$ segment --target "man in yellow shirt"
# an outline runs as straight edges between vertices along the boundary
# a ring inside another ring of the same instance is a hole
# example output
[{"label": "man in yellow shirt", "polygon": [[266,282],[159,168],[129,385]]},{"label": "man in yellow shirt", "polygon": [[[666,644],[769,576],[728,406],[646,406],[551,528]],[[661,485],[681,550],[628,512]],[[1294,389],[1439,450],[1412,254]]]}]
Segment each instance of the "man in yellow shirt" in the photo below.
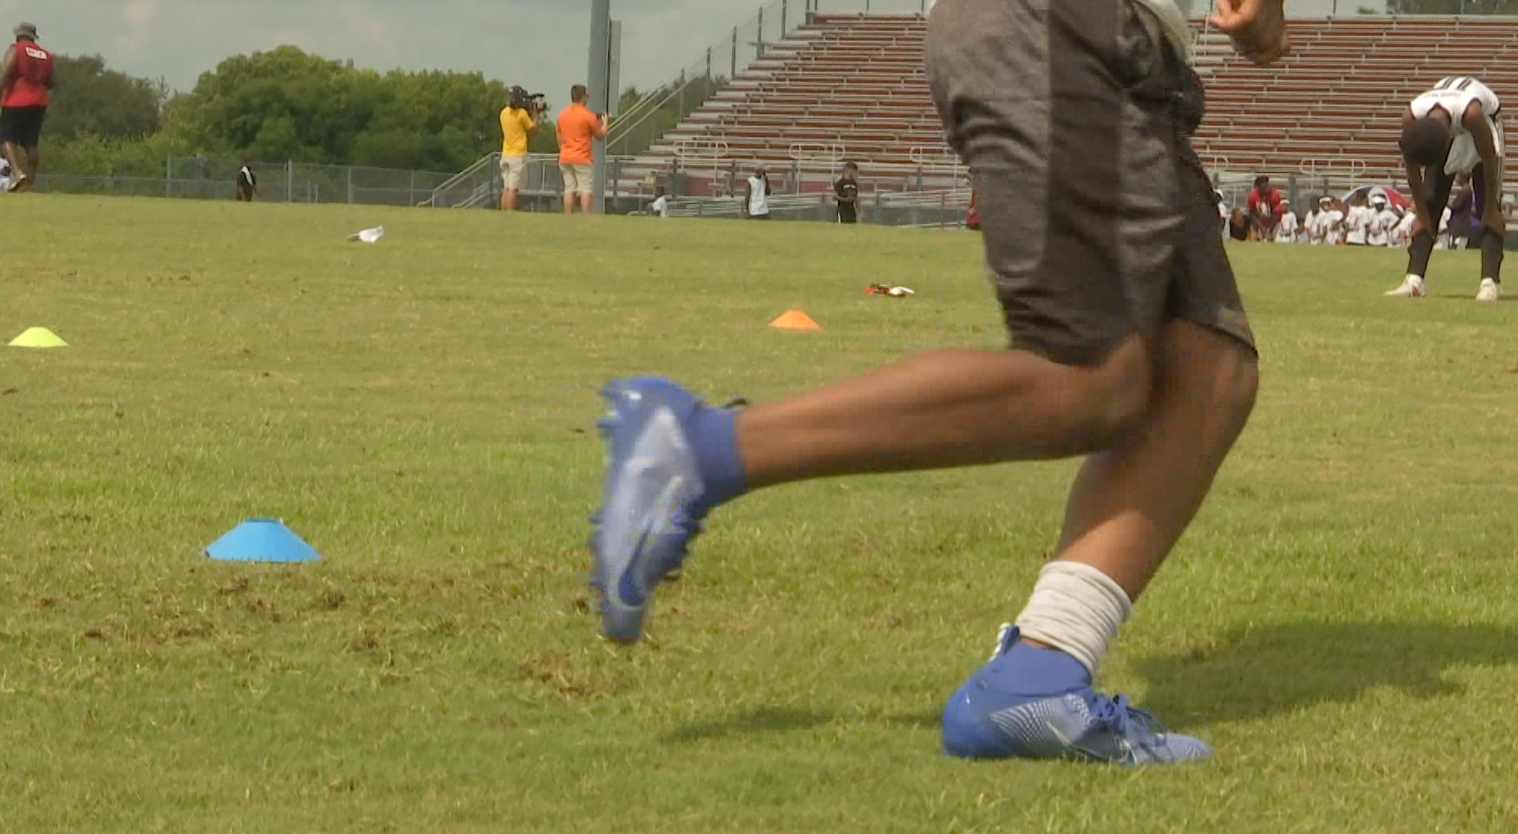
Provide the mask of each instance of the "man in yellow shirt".
[{"label": "man in yellow shirt", "polygon": [[503,185],[500,207],[503,212],[516,210],[519,191],[526,167],[529,137],[539,126],[528,92],[520,87],[512,87],[510,102],[500,113],[500,122],[503,135],[501,170]]}]

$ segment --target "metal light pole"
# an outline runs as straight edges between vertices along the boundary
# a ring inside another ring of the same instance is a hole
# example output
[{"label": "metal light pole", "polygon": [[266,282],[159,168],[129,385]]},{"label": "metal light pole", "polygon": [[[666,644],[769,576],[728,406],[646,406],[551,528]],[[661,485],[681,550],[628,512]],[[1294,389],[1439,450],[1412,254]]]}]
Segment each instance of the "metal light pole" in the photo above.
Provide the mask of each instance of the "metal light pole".
[{"label": "metal light pole", "polygon": [[[591,31],[587,85],[590,110],[599,113],[608,113],[611,94],[608,89],[611,33],[610,12],[610,0],[591,0]],[[593,199],[596,214],[604,214],[606,206],[606,144],[603,139],[594,142]]]}]

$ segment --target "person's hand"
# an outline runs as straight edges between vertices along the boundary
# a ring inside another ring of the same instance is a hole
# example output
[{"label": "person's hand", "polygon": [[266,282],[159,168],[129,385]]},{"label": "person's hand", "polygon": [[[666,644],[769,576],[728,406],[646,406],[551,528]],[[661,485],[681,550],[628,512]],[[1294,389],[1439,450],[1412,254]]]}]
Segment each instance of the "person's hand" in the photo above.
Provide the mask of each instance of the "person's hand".
[{"label": "person's hand", "polygon": [[1258,65],[1264,66],[1272,63],[1290,52],[1290,43],[1284,15],[1283,0],[1217,0],[1215,13],[1208,21],[1229,37],[1239,54]]}]

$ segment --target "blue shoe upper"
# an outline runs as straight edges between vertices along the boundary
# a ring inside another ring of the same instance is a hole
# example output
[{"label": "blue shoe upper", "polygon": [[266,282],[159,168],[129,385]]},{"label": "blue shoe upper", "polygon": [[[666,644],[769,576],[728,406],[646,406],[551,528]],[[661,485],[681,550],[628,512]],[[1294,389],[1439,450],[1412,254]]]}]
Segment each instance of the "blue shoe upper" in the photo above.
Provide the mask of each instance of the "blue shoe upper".
[{"label": "blue shoe upper", "polygon": [[695,456],[684,426],[704,405],[698,398],[666,379],[640,378],[614,381],[601,392],[610,409],[598,424],[607,445],[602,508],[591,517],[593,528],[590,543],[595,556],[591,582],[600,592],[604,635],[620,643],[634,643],[642,637],[643,625],[655,586],[682,563],[691,541],[700,533],[705,510],[698,506],[704,491]]},{"label": "blue shoe upper", "polygon": [[1020,680],[1007,655],[1018,642],[1016,628],[1003,631],[997,654],[953,694],[943,714],[943,749],[947,755],[975,759],[1029,758],[1034,759],[1068,758],[1128,765],[1178,762],[1209,757],[1211,751],[1202,741],[1168,732],[1153,715],[1132,707],[1125,696],[1107,697],[1084,685],[1068,691],[1040,691],[1036,681]]}]

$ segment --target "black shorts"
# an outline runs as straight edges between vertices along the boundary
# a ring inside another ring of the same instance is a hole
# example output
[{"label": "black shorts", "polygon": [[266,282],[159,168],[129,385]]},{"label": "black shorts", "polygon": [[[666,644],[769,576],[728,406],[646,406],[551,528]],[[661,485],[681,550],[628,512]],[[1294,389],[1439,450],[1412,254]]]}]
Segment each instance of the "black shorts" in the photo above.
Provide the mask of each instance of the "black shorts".
[{"label": "black shorts", "polygon": [[0,141],[16,144],[24,148],[33,148],[38,146],[41,132],[47,109],[46,105],[29,107],[11,107],[0,110]]},{"label": "black shorts", "polygon": [[1254,342],[1219,232],[1213,187],[1189,143],[1204,108],[1201,80],[1168,45],[1159,23],[1133,0],[938,0],[930,16],[927,60],[930,86],[950,144],[977,174],[988,273],[1001,302],[1014,347],[1029,349],[1061,364],[1098,365],[1129,335],[1154,336],[1167,321],[1184,320],[1222,332],[1252,351]]},{"label": "black shorts", "polygon": [[856,208],[851,205],[839,206],[838,222],[842,224],[856,224],[858,221]]}]

